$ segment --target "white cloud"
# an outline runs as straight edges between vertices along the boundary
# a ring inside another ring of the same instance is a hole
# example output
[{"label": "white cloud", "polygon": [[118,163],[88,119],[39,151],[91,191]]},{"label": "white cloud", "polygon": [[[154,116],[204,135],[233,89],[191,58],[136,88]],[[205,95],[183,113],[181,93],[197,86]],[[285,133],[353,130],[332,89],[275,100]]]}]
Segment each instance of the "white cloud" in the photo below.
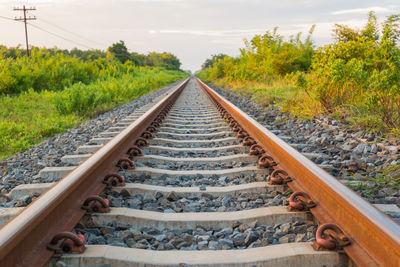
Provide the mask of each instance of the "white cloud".
[{"label": "white cloud", "polygon": [[363,8],[349,9],[341,10],[332,12],[331,14],[335,15],[348,14],[365,14],[369,12],[369,11],[373,11],[377,13],[384,13],[393,12],[393,10],[383,7],[376,6],[374,7]]}]

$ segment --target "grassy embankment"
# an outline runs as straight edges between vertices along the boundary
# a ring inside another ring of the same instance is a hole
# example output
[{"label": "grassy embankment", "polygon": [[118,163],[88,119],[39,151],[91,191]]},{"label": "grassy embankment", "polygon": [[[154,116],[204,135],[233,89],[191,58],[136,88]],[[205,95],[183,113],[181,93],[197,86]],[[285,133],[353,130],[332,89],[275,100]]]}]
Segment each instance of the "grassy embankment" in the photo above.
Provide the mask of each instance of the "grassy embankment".
[{"label": "grassy embankment", "polygon": [[128,62],[123,65],[119,62],[102,59],[84,61],[80,59],[60,54],[52,55],[43,50],[35,50],[30,59],[23,56],[13,59],[5,57],[0,52],[0,160],[27,149],[40,142],[46,138],[62,132],[86,121],[96,115],[134,99],[187,76],[185,72],[174,70],[167,70],[155,67],[137,67]]},{"label": "grassy embankment", "polygon": [[[385,136],[400,137],[400,131],[400,15],[389,16],[382,25],[378,24],[375,14],[371,12],[363,29],[352,29],[344,25],[336,24],[333,33],[336,40],[331,44],[316,48],[311,38],[314,26],[305,40],[300,39],[300,34],[286,42],[275,30],[271,33],[267,31],[264,35],[257,35],[250,41],[245,41],[246,47],[240,50],[241,54],[237,57],[226,56],[221,54],[207,60],[198,76],[205,81],[245,94],[264,106],[275,105],[294,116],[306,119],[323,114],[332,116],[348,123],[352,128],[377,132]],[[387,182],[398,184],[400,180],[399,172],[400,166],[391,166],[390,175],[384,171],[380,177]]]}]

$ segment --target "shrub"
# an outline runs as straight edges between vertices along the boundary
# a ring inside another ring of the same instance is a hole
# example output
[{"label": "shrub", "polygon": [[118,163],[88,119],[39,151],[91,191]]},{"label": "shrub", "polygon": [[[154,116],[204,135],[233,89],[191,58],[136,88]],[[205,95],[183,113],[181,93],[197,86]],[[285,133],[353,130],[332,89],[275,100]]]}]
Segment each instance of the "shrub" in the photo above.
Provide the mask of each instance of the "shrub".
[{"label": "shrub", "polygon": [[[263,103],[276,104],[289,111],[297,115],[314,115],[320,112],[338,114],[343,113],[341,117],[352,116],[351,120],[375,129],[396,132],[400,126],[400,49],[398,45],[400,38],[400,15],[390,15],[380,26],[374,13],[370,12],[365,26],[361,29],[353,29],[345,25],[336,24],[333,33],[336,41],[314,51],[311,39],[312,28],[309,35],[304,41],[300,41],[300,34],[286,42],[278,33],[276,29],[263,35],[256,35],[250,42],[246,42],[246,47],[240,50],[241,54],[235,58],[227,56],[213,60],[210,65],[199,73],[199,77],[207,81],[216,82],[220,85],[226,85],[241,89],[245,88],[254,95]],[[255,86],[263,90],[254,91],[251,86]],[[304,92],[295,93],[295,90]]]}]

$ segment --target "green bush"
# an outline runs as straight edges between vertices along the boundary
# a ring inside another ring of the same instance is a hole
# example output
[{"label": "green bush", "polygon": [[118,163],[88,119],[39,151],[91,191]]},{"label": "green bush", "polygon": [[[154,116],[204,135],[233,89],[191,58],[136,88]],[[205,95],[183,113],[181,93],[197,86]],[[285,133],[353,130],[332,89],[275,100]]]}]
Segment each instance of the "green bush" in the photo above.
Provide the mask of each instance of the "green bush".
[{"label": "green bush", "polygon": [[36,92],[32,89],[15,96],[0,95],[0,160],[14,154],[23,151],[49,137],[73,127],[93,116],[152,91],[157,88],[188,76],[185,72],[148,68],[135,68],[133,74],[126,74],[119,78],[111,77],[88,84],[76,83],[62,91],[46,91]]},{"label": "green bush", "polygon": [[121,78],[109,78],[105,80],[99,81],[86,85],[82,83],[77,83],[59,93],[54,95],[55,105],[59,113],[64,115],[69,114],[75,114],[83,116],[92,116],[108,109],[116,104],[123,103],[150,92],[154,89],[166,84],[171,83],[188,75],[179,71],[167,71],[160,69],[138,68],[135,76],[128,75]]},{"label": "green bush", "polygon": [[[346,106],[356,106],[360,110],[365,110],[377,116],[380,121],[378,124],[389,129],[400,128],[400,49],[396,43],[399,26],[396,22],[398,17],[390,16],[383,24],[383,33],[379,34],[374,13],[370,13],[368,21],[365,27],[358,31],[339,25],[335,32],[339,41],[334,44],[322,47],[315,53],[308,81],[308,90],[312,90],[327,112],[331,112]],[[369,117],[368,113],[363,116]]]},{"label": "green bush", "polygon": [[[26,57],[23,51],[18,49],[13,49],[0,46],[0,94],[17,94],[32,89],[38,92],[45,90],[59,91],[76,83],[89,84],[97,80],[101,80],[111,78],[119,78],[125,75],[135,75],[135,72],[139,70],[132,61],[127,60],[122,63],[117,60],[107,59],[88,52],[82,51],[84,58],[79,58],[75,56],[79,50],[74,50],[65,52],[54,49],[42,49],[36,48],[32,49],[30,58]],[[169,53],[157,53],[153,52],[146,56],[146,61],[141,65],[146,65],[154,67],[165,67],[165,69],[179,70],[180,62],[175,56]]]},{"label": "green bush", "polygon": [[[242,49],[240,56],[234,58],[228,56],[222,57],[215,57],[206,61],[205,68],[197,75],[202,79],[222,85],[230,86],[243,91],[245,87],[264,104],[274,103],[297,115],[315,115],[319,113],[328,113],[339,114],[360,125],[379,130],[399,133],[400,123],[400,49],[398,45],[400,38],[400,15],[391,15],[380,26],[374,13],[370,12],[365,26],[359,30],[343,25],[336,24],[333,31],[336,42],[326,45],[314,51],[312,42],[310,38],[313,28],[305,41],[300,41],[300,35],[285,42],[275,30],[272,34],[268,32],[264,35],[256,35],[250,42],[246,42],[246,48]],[[255,92],[252,87],[260,88]],[[295,90],[303,92],[295,93]]]},{"label": "green bush", "polygon": [[282,76],[299,71],[306,71],[310,68],[312,56],[314,52],[313,45],[311,38],[314,29],[314,25],[310,30],[307,38],[303,42],[301,39],[301,33],[288,41],[284,41],[283,37],[277,33],[277,27],[272,33],[268,31],[263,35],[257,35],[249,41],[245,40],[246,48],[240,50],[241,54],[239,57],[233,58],[222,54],[215,56],[211,59],[207,59],[203,65],[203,69],[199,76],[206,81],[213,81],[223,78],[232,81],[246,82],[244,81],[269,82],[277,76]]}]

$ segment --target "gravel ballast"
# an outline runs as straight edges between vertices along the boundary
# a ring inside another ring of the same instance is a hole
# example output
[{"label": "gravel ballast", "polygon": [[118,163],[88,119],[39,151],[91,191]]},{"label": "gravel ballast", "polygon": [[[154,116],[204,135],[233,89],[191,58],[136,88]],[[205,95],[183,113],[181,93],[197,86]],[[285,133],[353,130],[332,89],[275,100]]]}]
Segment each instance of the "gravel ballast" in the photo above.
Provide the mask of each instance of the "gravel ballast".
[{"label": "gravel ballast", "polygon": [[84,220],[75,228],[74,232],[84,234],[87,244],[98,244],[154,250],[211,250],[242,249],[260,247],[279,244],[298,242],[310,242],[315,241],[316,224],[299,219],[288,223],[269,225],[259,225],[257,221],[247,224],[236,222],[230,227],[221,228],[207,227],[198,224],[194,229],[159,229],[152,227],[144,227],[138,228],[132,225],[116,222],[110,223],[103,225],[93,225],[93,219]]},{"label": "gravel ballast", "polygon": [[265,127],[272,131],[302,153],[315,153],[321,155],[312,159],[316,164],[329,165],[329,173],[339,179],[353,182],[350,187],[373,204],[397,204],[400,208],[400,190],[398,186],[388,186],[379,177],[379,171],[400,163],[400,141],[392,138],[385,139],[373,133],[368,133],[351,129],[348,125],[342,123],[335,119],[328,116],[322,116],[307,120],[295,118],[286,113],[282,113],[279,109],[272,106],[266,108],[254,102],[251,98],[224,88],[212,86],[217,92],[233,103]]},{"label": "gravel ballast", "polygon": [[170,177],[166,174],[159,177],[152,177],[146,174],[132,175],[121,173],[125,178],[127,182],[134,183],[139,183],[146,184],[163,186],[186,187],[198,186],[205,191],[206,186],[224,186],[244,184],[255,182],[268,181],[269,179],[267,175],[261,174],[239,174],[232,176],[227,176],[219,175],[215,174],[208,177],[200,174],[194,176],[182,175],[177,178]]},{"label": "gravel ballast", "polygon": [[274,206],[288,205],[288,199],[291,192],[289,191],[282,193],[278,191],[274,191],[263,193],[252,193],[244,192],[236,194],[226,194],[222,196],[214,196],[208,193],[204,193],[200,196],[188,196],[172,191],[168,193],[156,192],[152,194],[138,194],[132,195],[126,190],[118,191],[108,190],[101,195],[108,199],[111,207],[122,207],[160,212],[169,213],[194,212],[228,212]]}]

